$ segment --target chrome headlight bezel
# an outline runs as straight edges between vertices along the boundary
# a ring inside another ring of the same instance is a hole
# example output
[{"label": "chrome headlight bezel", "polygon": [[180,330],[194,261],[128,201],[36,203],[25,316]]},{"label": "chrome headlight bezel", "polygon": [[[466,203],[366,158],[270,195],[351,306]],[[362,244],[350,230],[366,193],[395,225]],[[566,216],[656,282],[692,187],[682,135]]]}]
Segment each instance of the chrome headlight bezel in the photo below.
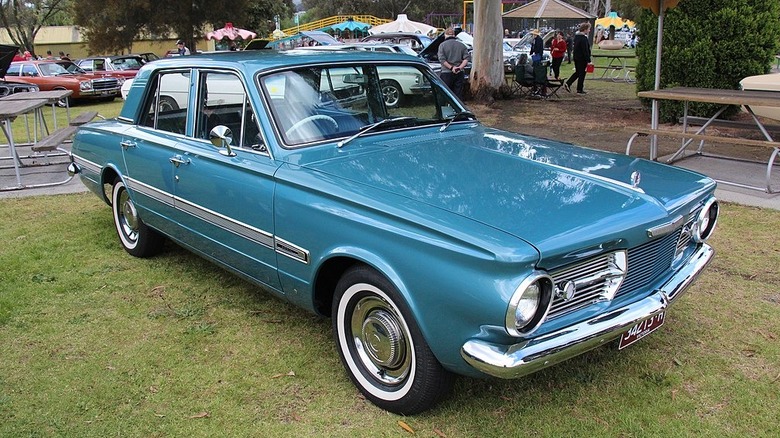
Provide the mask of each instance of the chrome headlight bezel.
[{"label": "chrome headlight bezel", "polygon": [[[554,286],[552,278],[546,273],[542,271],[534,271],[520,283],[514,292],[508,304],[505,319],[505,328],[508,334],[515,337],[520,337],[529,335],[535,331],[546,318],[553,301],[553,294]],[[526,294],[533,293],[535,287],[539,287],[539,296],[538,301],[531,317],[524,321],[518,321],[517,315],[517,311]]]},{"label": "chrome headlight bezel", "polygon": [[93,89],[92,82],[90,81],[84,81],[80,82],[80,90],[83,91],[89,91]]},{"label": "chrome headlight bezel", "polygon": [[719,213],[719,204],[715,198],[711,196],[705,203],[699,212],[693,224],[691,236],[695,243],[703,243],[711,236],[714,231]]}]

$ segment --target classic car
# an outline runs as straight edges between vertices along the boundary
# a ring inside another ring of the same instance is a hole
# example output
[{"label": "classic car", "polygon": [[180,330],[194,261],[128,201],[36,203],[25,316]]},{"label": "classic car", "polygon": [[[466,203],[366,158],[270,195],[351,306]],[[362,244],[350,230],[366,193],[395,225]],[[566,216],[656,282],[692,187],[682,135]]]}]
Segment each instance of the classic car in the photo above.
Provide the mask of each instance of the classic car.
[{"label": "classic car", "polygon": [[63,106],[71,99],[90,99],[113,100],[120,92],[119,82],[116,78],[100,76],[71,73],[56,61],[22,61],[12,62],[6,73],[6,81],[21,82],[35,84],[41,91],[60,90],[68,89],[73,91],[72,95],[61,102]]},{"label": "classic car", "polygon": [[[763,91],[780,92],[780,73],[771,73],[767,74],[751,76],[743,78],[740,82],[740,88],[744,90],[756,90]],[[754,114],[763,117],[775,120],[780,120],[780,108],[764,106],[752,106],[751,108]]]},{"label": "classic car", "polygon": [[147,61],[142,57],[138,55],[116,55],[114,56],[106,56],[90,57],[77,60],[76,64],[87,72],[109,72],[115,75],[120,75],[127,79],[134,78],[138,71]]},{"label": "classic car", "polygon": [[[710,262],[715,252],[707,242],[716,225],[719,209],[713,180],[695,172],[625,155],[614,154],[483,126],[420,58],[405,55],[360,51],[317,51],[296,50],[217,53],[160,60],[142,67],[118,118],[87,123],[75,133],[70,171],[110,207],[119,243],[133,257],[154,257],[169,239],[285,300],[332,320],[333,339],[347,374],[367,400],[395,413],[412,414],[431,408],[451,391],[455,375],[518,378],[613,341],[624,349],[662,326],[670,307]],[[426,77],[431,92],[388,109],[382,93],[379,66]],[[177,109],[161,108],[159,98],[183,75],[189,79],[188,96]],[[211,97],[217,80],[243,95],[238,101]]]},{"label": "classic car", "polygon": [[390,32],[386,33],[380,33],[367,36],[361,39],[361,42],[365,42],[391,44],[399,44],[408,46],[416,52],[420,52],[432,42],[432,39],[428,36],[416,33],[406,32]]}]

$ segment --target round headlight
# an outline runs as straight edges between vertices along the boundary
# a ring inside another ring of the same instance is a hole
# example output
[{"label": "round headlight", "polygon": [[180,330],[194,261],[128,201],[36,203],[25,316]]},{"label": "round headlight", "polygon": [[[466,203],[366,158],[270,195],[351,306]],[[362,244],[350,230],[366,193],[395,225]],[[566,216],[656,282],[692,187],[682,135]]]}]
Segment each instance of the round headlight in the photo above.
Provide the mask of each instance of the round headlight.
[{"label": "round headlight", "polygon": [[513,336],[522,336],[527,335],[535,331],[544,319],[549,311],[552,301],[553,281],[547,274],[538,271],[533,273],[520,283],[510,300],[507,311],[505,324],[507,332]]},{"label": "round headlight", "polygon": [[700,243],[706,241],[711,236],[717,222],[717,218],[719,213],[719,205],[715,198],[713,197],[706,202],[695,220],[692,232],[692,237],[695,242]]}]

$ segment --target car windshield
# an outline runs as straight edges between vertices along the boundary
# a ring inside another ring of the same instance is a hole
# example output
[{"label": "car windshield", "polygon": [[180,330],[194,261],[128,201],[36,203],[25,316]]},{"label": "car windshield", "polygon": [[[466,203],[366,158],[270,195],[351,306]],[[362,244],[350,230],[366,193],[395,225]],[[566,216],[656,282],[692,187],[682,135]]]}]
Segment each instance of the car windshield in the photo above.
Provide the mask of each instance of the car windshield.
[{"label": "car windshield", "polygon": [[113,59],[111,62],[115,69],[120,70],[135,70],[140,69],[143,64],[140,58],[136,58],[123,58]]},{"label": "car windshield", "polygon": [[72,62],[66,61],[61,61],[63,62],[58,62],[56,63],[66,69],[69,73],[76,74],[84,74],[87,72],[86,71],[79,67],[79,66]]},{"label": "car windshield", "polygon": [[[444,124],[466,109],[439,84],[428,69],[421,66],[405,64],[384,64],[380,65],[357,65],[330,67],[305,67],[275,73],[261,77],[260,84],[273,113],[276,128],[283,142],[290,147],[298,147],[320,141],[350,138],[365,130],[365,136],[382,131],[428,125]],[[377,123],[386,119],[393,119],[391,123]]]},{"label": "car windshield", "polygon": [[55,76],[67,74],[71,73],[64,67],[57,63],[51,62],[49,63],[39,63],[39,69],[43,76]]}]

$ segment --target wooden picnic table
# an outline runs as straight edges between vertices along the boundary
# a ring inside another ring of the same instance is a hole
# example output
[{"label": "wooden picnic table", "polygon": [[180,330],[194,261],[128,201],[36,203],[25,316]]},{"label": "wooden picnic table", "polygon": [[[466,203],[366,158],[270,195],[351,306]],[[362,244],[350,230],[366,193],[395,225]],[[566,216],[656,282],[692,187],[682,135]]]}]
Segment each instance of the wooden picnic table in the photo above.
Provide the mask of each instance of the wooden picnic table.
[{"label": "wooden picnic table", "polygon": [[[766,164],[766,187],[757,187],[725,180],[717,180],[721,183],[751,189],[764,191],[768,193],[778,193],[771,186],[771,175],[775,160],[780,152],[780,142],[775,141],[751,108],[756,106],[780,107],[780,93],[769,91],[720,89],[684,87],[675,87],[666,89],[643,91],[638,93],[639,97],[659,100],[684,101],[684,111],[682,132],[658,129],[658,121],[654,120],[650,129],[637,131],[630,139],[627,145],[626,154],[630,152],[631,145],[638,136],[652,136],[656,141],[651,141],[650,159],[657,160],[657,136],[668,136],[683,139],[682,146],[665,161],[671,163],[686,158],[685,151],[697,139],[698,147],[694,155],[705,155],[703,148],[706,142],[715,142],[742,146],[746,145],[772,148],[772,152]],[[707,127],[718,121],[721,114],[730,105],[742,106],[752,116],[753,126],[761,131],[766,140],[757,140],[740,137],[726,137],[706,134]],[[688,132],[689,102],[711,103],[721,105],[720,109],[694,132]],[[706,155],[717,158],[736,160],[737,158],[711,155]]]}]

